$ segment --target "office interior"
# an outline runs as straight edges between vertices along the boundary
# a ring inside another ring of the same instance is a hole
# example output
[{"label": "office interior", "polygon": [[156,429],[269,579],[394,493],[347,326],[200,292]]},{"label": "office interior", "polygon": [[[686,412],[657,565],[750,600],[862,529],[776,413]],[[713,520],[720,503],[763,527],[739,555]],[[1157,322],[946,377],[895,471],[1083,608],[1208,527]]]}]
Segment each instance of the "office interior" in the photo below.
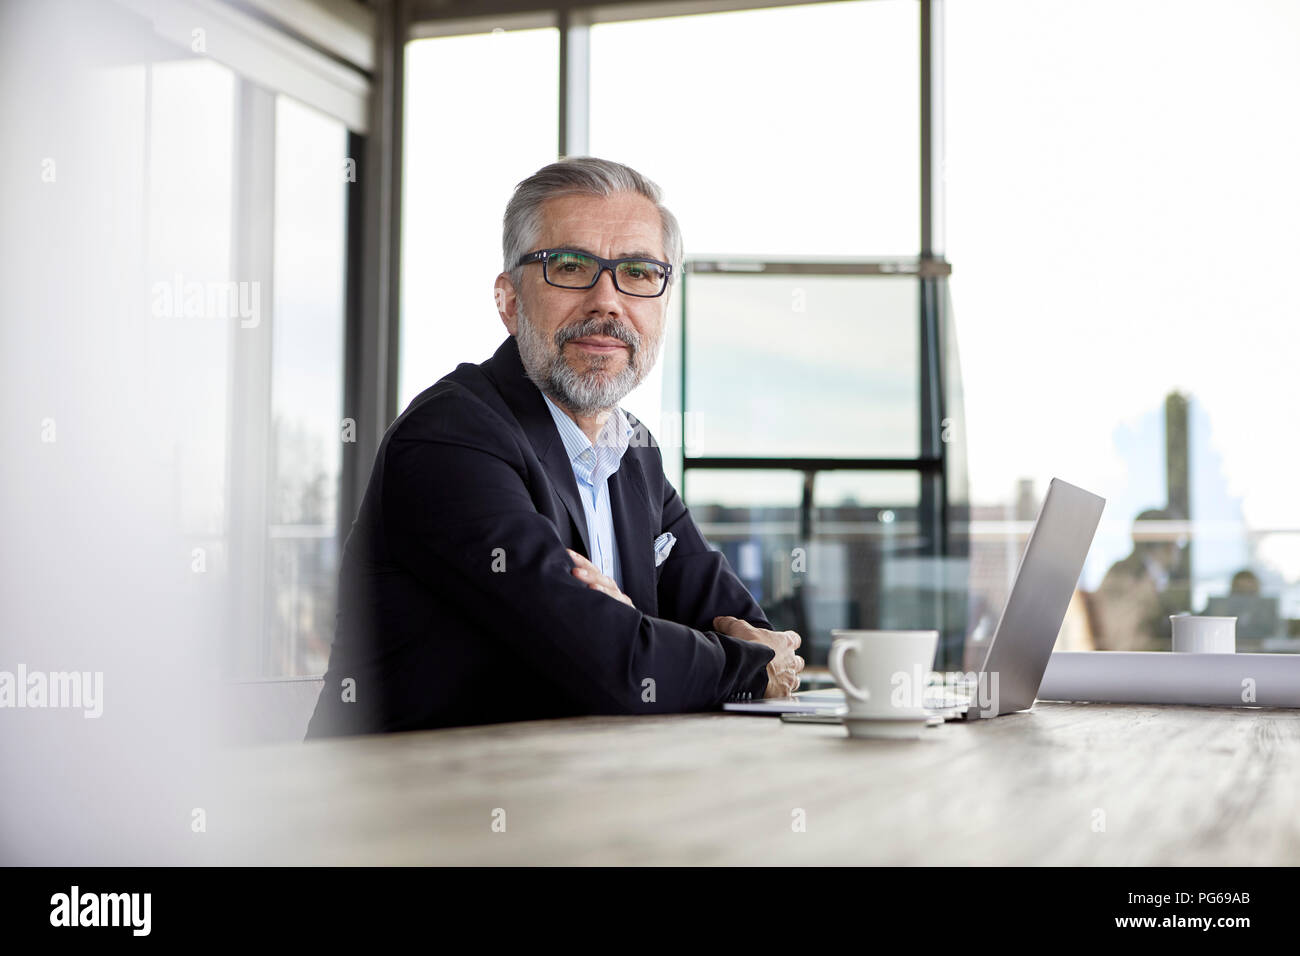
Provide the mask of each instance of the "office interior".
[{"label": "office interior", "polygon": [[[10,760],[61,772],[29,779],[5,814],[11,860],[188,860],[192,851],[155,831],[159,807],[186,806],[215,749],[302,745],[333,641],[340,555],[385,430],[414,396],[461,363],[485,361],[505,337],[493,303],[503,209],[515,184],[557,157],[594,155],[630,164],[657,182],[682,225],[687,257],[657,369],[622,403],[654,431],[674,487],[776,627],[803,634],[808,686],[826,686],[833,629],[938,630],[935,671],[969,672],[983,660],[1049,482],[1059,477],[1105,497],[1106,507],[1054,650],[1171,651],[1170,615],[1235,616],[1237,652],[1300,652],[1300,453],[1292,440],[1300,289],[1287,272],[1300,253],[1299,5],[1273,0],[1234,4],[1001,0],[662,0],[599,4],[521,0],[20,0],[3,5],[5,391],[5,665],[104,673],[103,715],[24,713],[4,744]],[[89,811],[72,769],[107,792]]]}]

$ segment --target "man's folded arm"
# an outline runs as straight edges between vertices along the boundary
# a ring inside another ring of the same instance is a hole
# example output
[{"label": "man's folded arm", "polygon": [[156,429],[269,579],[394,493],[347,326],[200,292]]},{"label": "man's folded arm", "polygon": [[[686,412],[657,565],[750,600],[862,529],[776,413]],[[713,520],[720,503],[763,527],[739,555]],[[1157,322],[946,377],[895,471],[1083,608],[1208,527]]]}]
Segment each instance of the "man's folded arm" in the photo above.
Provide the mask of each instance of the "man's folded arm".
[{"label": "man's folded arm", "polygon": [[552,522],[536,510],[524,480],[524,458],[502,423],[485,422],[459,401],[455,429],[412,427],[391,437],[383,464],[383,527],[391,555],[426,587],[482,625],[485,640],[495,640],[591,713],[678,712],[707,709],[754,686],[774,654],[768,647],[651,616],[590,588],[571,575],[573,565]]},{"label": "man's folded arm", "polygon": [[771,630],[772,626],[762,610],[721,552],[711,549],[677,492],[665,478],[661,533],[670,531],[677,540],[662,566],[658,582],[659,611],[664,616],[696,628],[709,628],[715,616],[725,615],[744,620],[756,627]]}]

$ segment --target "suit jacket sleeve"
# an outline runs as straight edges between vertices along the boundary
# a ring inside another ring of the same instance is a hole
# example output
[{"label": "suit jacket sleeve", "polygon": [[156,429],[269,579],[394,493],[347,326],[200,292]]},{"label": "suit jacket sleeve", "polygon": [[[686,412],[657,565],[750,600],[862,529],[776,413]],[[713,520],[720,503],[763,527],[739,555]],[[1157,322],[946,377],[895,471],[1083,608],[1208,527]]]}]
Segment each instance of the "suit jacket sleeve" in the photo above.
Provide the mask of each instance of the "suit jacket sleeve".
[{"label": "suit jacket sleeve", "polygon": [[[671,532],[677,540],[661,567],[658,580],[659,614],[699,630],[710,629],[715,616],[728,615],[746,621],[755,627],[771,630],[772,626],[762,610],[721,552],[711,549],[686,506],[670,482],[664,477],[663,525],[660,532]],[[765,668],[745,689],[755,700],[763,697],[767,687],[767,676]]]},{"label": "suit jacket sleeve", "polygon": [[[773,655],[770,648],[650,615],[587,587],[571,574],[572,563],[552,522],[535,507],[530,492],[529,465],[520,444],[527,440],[478,399],[450,390],[426,413],[392,435],[382,462],[383,527],[390,553],[425,587],[457,606],[504,647],[552,682],[587,713],[684,712],[711,708],[750,689]],[[654,695],[647,694],[647,679],[654,681]]]}]

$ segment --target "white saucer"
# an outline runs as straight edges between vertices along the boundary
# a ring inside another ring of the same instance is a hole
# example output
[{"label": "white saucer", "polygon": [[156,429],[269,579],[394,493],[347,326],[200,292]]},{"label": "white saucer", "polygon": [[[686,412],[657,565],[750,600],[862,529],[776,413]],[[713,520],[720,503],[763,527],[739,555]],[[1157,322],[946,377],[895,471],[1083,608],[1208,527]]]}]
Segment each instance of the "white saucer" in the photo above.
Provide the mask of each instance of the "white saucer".
[{"label": "white saucer", "polygon": [[916,739],[926,728],[940,726],[945,722],[943,716],[938,714],[925,714],[913,716],[887,717],[865,717],[847,714],[840,714],[840,721],[846,726],[849,736],[860,738]]}]

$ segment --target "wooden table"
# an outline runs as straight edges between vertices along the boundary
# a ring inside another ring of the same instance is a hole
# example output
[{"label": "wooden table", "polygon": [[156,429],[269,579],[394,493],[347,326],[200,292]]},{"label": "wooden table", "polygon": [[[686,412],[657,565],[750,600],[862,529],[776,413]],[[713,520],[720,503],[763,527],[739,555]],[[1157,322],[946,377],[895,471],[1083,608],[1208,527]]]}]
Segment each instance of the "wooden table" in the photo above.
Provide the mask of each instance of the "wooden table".
[{"label": "wooden table", "polygon": [[222,857],[231,862],[310,864],[1058,864],[1251,865],[1300,864],[1300,712],[1283,710],[1039,702],[1032,711],[986,721],[945,723],[915,741],[850,740],[840,726],[783,723],[779,718],[714,714],[541,721],[274,746],[229,752],[221,772],[234,785],[209,827],[222,827]]}]

